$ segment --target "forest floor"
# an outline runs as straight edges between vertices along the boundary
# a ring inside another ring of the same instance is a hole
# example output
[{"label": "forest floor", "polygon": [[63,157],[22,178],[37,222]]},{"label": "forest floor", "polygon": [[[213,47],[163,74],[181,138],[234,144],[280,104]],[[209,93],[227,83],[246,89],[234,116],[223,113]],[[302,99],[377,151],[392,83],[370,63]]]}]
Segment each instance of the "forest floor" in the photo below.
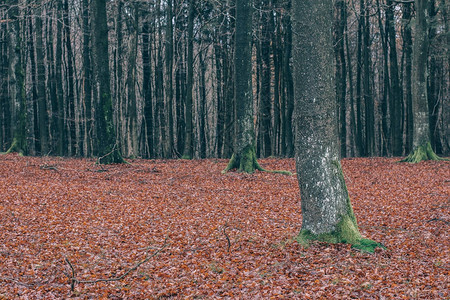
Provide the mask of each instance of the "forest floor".
[{"label": "forest floor", "polygon": [[[252,175],[232,172],[221,174],[228,161],[221,159],[195,160],[131,160],[131,164],[100,166],[90,159],[78,159],[23,157],[10,154],[0,156],[0,299],[131,299],[254,298],[343,299],[449,299],[450,244],[449,233],[450,212],[450,162],[395,163],[399,158],[369,158],[343,159],[342,164],[355,213],[363,236],[384,244],[388,249],[377,249],[373,255],[353,250],[349,245],[316,243],[306,249],[291,240],[301,229],[301,212],[297,177],[257,172]],[[259,161],[264,168],[295,171],[294,159],[263,159]],[[91,282],[103,279],[114,279],[108,282]],[[113,280],[125,275],[121,280]]]}]

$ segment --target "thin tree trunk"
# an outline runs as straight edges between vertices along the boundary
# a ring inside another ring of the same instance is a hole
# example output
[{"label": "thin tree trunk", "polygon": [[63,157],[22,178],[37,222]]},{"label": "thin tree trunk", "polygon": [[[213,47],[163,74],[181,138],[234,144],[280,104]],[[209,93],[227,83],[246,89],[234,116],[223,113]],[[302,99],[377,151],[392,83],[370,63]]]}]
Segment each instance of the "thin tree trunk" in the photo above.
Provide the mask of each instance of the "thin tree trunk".
[{"label": "thin tree trunk", "polygon": [[144,108],[145,129],[146,135],[145,157],[150,158],[154,158],[154,143],[153,136],[154,138],[153,111],[152,94],[151,71],[151,66],[150,39],[150,23],[149,16],[145,16],[146,20],[144,22],[142,32],[142,42],[143,40],[142,49],[143,71],[143,86]]},{"label": "thin tree trunk", "polygon": [[165,50],[166,62],[166,95],[168,123],[167,122],[168,130],[167,143],[166,147],[168,150],[168,156],[171,157],[174,150],[174,129],[173,106],[173,45],[173,25],[172,21],[173,17],[173,13],[172,0],[168,0],[166,9],[167,13],[166,36]]},{"label": "thin tree trunk", "polygon": [[187,80],[186,103],[186,113],[185,119],[186,123],[185,136],[185,141],[183,155],[182,157],[185,159],[192,159],[193,155],[193,117],[192,113],[193,109],[193,69],[194,65],[193,58],[193,34],[194,12],[195,1],[191,0],[189,4],[188,22],[188,26],[187,55]]},{"label": "thin tree trunk", "polygon": [[47,155],[49,149],[48,136],[49,138],[48,129],[48,118],[46,89],[45,70],[45,62],[43,45],[42,16],[42,3],[38,3],[35,13],[36,15],[35,22],[36,44],[37,89],[38,115],[39,133],[40,143],[40,151],[41,155]]}]

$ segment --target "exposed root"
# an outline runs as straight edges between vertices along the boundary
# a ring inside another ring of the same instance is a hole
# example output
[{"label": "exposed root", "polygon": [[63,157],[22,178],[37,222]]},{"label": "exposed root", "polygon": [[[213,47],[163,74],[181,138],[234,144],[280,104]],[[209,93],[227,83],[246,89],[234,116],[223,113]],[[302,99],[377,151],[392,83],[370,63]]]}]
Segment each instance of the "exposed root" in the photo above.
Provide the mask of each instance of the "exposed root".
[{"label": "exposed root", "polygon": [[222,172],[222,175],[233,169],[237,169],[238,172],[252,173],[256,170],[263,172],[275,173],[287,175],[291,176],[293,175],[291,172],[282,170],[267,170],[261,167],[257,160],[255,148],[252,146],[248,146],[239,154],[233,154],[226,168]]},{"label": "exposed root", "polygon": [[429,141],[427,143],[420,145],[422,146],[416,147],[405,159],[398,161],[401,162],[418,163],[422,161],[429,160],[437,160],[435,161],[443,160],[447,161],[449,159],[442,158],[436,155],[433,150]]}]

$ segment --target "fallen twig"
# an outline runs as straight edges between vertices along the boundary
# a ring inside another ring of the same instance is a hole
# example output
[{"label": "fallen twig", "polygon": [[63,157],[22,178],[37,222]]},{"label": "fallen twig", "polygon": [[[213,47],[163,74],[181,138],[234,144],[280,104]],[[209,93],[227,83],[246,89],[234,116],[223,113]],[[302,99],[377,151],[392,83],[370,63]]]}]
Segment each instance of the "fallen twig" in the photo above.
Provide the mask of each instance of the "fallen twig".
[{"label": "fallen twig", "polygon": [[[112,278],[102,278],[94,280],[77,280],[75,270],[73,266],[67,258],[65,258],[66,263],[68,264],[71,269],[72,273],[72,275],[68,278],[70,279],[71,291],[73,292],[76,284],[94,284],[100,282],[105,282],[120,281],[133,271],[134,271],[140,266],[148,261],[152,258],[159,254],[162,250],[166,248],[168,245],[167,241],[168,237],[166,237],[166,238],[163,245],[149,256],[144,259],[136,264],[135,266],[129,269],[122,275],[118,277]],[[66,276],[68,275],[67,273]]]},{"label": "fallen twig", "polygon": [[226,224],[225,225],[223,228],[223,232],[227,240],[228,246],[228,252],[230,252],[231,243],[228,235],[225,230],[227,230],[225,229],[229,226]]},{"label": "fallen twig", "polygon": [[12,282],[19,285],[27,287],[31,287],[40,286],[44,283],[39,282],[35,282],[27,283],[19,281],[13,278],[5,277],[0,277],[0,281],[7,281]]}]

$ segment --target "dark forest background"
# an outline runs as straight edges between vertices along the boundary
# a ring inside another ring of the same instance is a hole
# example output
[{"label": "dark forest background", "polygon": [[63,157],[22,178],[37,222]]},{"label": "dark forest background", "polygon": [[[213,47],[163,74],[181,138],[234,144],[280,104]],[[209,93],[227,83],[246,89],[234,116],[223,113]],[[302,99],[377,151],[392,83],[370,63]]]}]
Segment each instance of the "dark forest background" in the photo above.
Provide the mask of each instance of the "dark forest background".
[{"label": "dark forest background", "polygon": [[[109,79],[112,103],[113,128],[117,146],[124,157],[163,158],[181,157],[187,140],[195,158],[216,157],[229,158],[233,151],[234,129],[234,55],[235,15],[235,3],[231,0],[175,0],[129,1],[114,0],[106,2],[107,41],[109,50],[102,54],[109,63]],[[20,140],[20,151],[28,155],[47,155],[93,157],[98,153],[98,128],[95,124],[103,99],[94,60],[99,38],[95,39],[98,0],[7,0],[0,3],[0,151],[5,152]],[[334,48],[336,83],[336,96],[342,157],[359,156],[400,156],[409,154],[412,147],[412,65],[415,13],[413,1],[373,0],[336,0],[334,11]],[[292,118],[294,102],[292,66],[292,37],[291,0],[255,0],[253,14],[253,90],[256,136],[256,150],[259,157],[292,157],[294,151]],[[444,0],[429,0],[428,5],[428,105],[432,147],[437,154],[446,155],[450,154],[449,51],[450,38],[448,20],[449,4]]]}]

